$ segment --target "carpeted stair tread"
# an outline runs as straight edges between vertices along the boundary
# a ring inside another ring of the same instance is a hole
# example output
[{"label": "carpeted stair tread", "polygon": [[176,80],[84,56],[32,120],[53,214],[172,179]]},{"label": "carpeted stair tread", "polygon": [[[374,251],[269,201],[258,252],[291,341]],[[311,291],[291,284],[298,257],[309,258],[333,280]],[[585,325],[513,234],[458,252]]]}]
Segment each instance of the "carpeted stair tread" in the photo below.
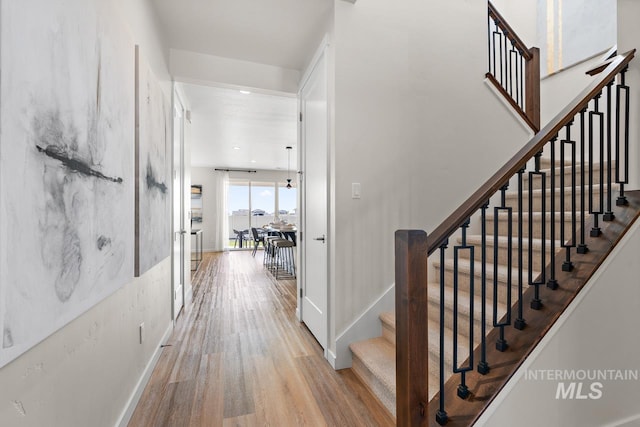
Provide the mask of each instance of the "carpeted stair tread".
[{"label": "carpeted stair tread", "polygon": [[[468,319],[470,314],[470,302],[469,293],[463,290],[459,290],[458,297],[458,313]],[[439,307],[440,303],[440,284],[433,282],[428,283],[428,290],[427,295],[429,303],[434,307]],[[449,311],[453,311],[454,303],[454,292],[452,287],[445,286],[445,309]],[[479,310],[481,306],[482,300],[480,295],[473,295],[475,322],[480,323]],[[488,300],[486,304],[486,312],[488,316],[492,313],[493,307],[491,300]],[[506,305],[499,301],[498,306],[498,312],[503,314],[506,310]],[[439,310],[429,310],[430,317],[433,315],[434,320],[438,319],[439,314]],[[466,329],[466,322],[460,326]],[[492,289],[487,289],[487,293],[492,292]],[[492,327],[487,325],[487,331]]]},{"label": "carpeted stair tread", "polygon": [[[548,157],[541,157],[540,160],[540,167],[543,168],[551,168],[551,159]],[[555,159],[555,164],[557,167],[561,165],[561,163],[559,159]],[[571,160],[567,159],[566,158],[564,163],[565,165],[569,165],[571,164]],[[533,166],[533,159],[531,161]]]},{"label": "carpeted stair tread", "polygon": [[385,407],[395,416],[396,377],[395,372],[395,346],[383,337],[378,337],[358,342],[349,345],[353,355],[353,364],[352,368],[354,372],[378,398]]},{"label": "carpeted stair tread", "polygon": [[[467,244],[476,246],[479,251],[482,240],[482,235],[467,235]],[[531,241],[532,247],[534,251],[541,251],[543,244],[542,238],[532,238]],[[509,239],[507,236],[498,236],[497,242],[499,248],[508,248]],[[512,248],[518,250],[519,241],[518,237],[512,237],[511,240]],[[494,244],[493,237],[489,236],[486,240],[487,247],[493,248]],[[523,248],[528,249],[529,245],[529,237],[522,237]],[[551,241],[546,238],[546,249],[548,253],[551,249]],[[556,240],[555,245],[555,249],[559,248],[562,242],[560,240]],[[458,242],[461,243],[461,238],[458,238]]]},{"label": "carpeted stair tread", "polygon": [[[499,282],[506,283],[508,278],[508,266],[498,264],[496,269],[497,277]],[[471,262],[467,259],[458,259],[458,272],[467,275],[471,272]],[[486,279],[492,281],[494,278],[494,267],[493,263],[486,263]],[[481,261],[474,261],[474,274],[477,279],[481,277]],[[511,270],[512,286],[517,288],[518,269],[513,267]],[[447,259],[445,262],[445,271],[453,271],[454,267],[454,259]],[[432,262],[436,270],[440,268],[440,260],[436,260]],[[523,277],[528,277],[528,271],[523,268]],[[541,273],[533,271],[533,277],[536,277]]]},{"label": "carpeted stair tread", "polygon": [[[556,222],[560,222],[563,217],[565,222],[569,222],[572,220],[572,216],[571,212],[566,212],[561,215],[560,212],[556,211],[554,217]],[[514,230],[516,230],[519,213],[516,209],[512,213],[512,221]],[[527,227],[530,216],[529,212],[525,210],[522,215],[523,223],[523,227]],[[531,216],[535,222],[539,222],[541,220],[543,213],[539,211],[534,211]],[[508,214],[505,210],[498,213],[498,221],[506,221],[508,218]],[[488,211],[486,216],[487,220],[487,225],[491,224],[495,217],[492,209],[490,212]],[[547,206],[547,212],[544,213],[545,219],[549,223],[551,219],[551,213],[549,210],[549,206]],[[581,211],[576,211],[576,220],[580,222],[581,215]],[[585,212],[586,219],[590,215],[586,212]]]},{"label": "carpeted stair tread", "polygon": [[[540,172],[545,173],[549,180],[551,176],[551,172],[550,161],[548,165],[541,165]],[[600,167],[600,163],[598,162],[593,164],[594,179],[599,178]],[[576,167],[576,179],[579,184],[581,175],[581,165],[578,160]],[[567,163],[564,168],[564,174],[569,175],[572,173],[571,164]],[[588,183],[589,169],[588,165],[585,165],[584,174],[585,172],[585,183]],[[559,164],[555,169],[555,175],[557,179],[560,176],[562,169]],[[523,182],[527,182],[529,178],[529,172],[534,170],[533,168],[523,174]],[[604,162],[603,169],[604,177],[606,181],[607,166],[607,162]],[[612,165],[612,180],[615,180],[615,165]]]},{"label": "carpeted stair tread", "polygon": [[[510,189],[505,194],[507,200],[517,199],[518,195],[518,192]],[[594,196],[599,196],[601,184],[593,184],[593,190]],[[572,187],[568,186],[564,186],[564,193],[568,198],[572,193]],[[538,189],[533,189],[533,196],[534,198],[542,196],[542,188]],[[581,188],[579,185],[575,190],[578,205],[580,202],[579,197],[581,193]],[[528,187],[523,190],[523,200],[527,200],[529,193]],[[554,190],[556,197],[561,193],[561,189],[557,185]],[[551,192],[550,183],[549,181],[545,193],[548,197]],[[612,182],[612,190],[618,190],[618,184]],[[585,196],[589,195],[589,190],[588,186],[585,186]],[[606,195],[606,184],[604,184],[604,192]]]}]

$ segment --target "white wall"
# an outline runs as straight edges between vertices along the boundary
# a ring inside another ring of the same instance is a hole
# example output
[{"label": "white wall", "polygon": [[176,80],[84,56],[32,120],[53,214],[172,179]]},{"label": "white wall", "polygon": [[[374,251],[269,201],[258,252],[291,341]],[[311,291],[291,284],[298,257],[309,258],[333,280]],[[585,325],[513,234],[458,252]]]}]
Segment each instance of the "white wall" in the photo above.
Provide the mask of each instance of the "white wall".
[{"label": "white wall", "polygon": [[[633,0],[618,0],[618,48],[619,52],[626,52],[632,49],[640,49],[640,28],[637,23],[640,16],[640,2]],[[630,131],[630,159],[640,159],[640,53],[636,51],[636,57],[630,64],[626,83],[631,87],[630,104],[631,118],[630,122],[631,126]],[[627,189],[640,189],[640,163],[631,161],[630,166],[630,183]]]},{"label": "white wall", "polygon": [[541,81],[541,127],[543,127],[552,119],[591,83],[595,77],[587,75],[586,72],[601,62],[603,55],[596,55],[595,57],[569,68],[545,77]]},{"label": "white wall", "polygon": [[[431,231],[456,208],[528,140],[528,134],[483,81],[487,68],[487,11],[485,2],[462,0],[443,2],[366,0],[352,4],[342,1],[335,1],[335,32],[330,53],[335,56],[334,127],[331,161],[333,165],[332,223],[334,227],[330,277],[330,302],[333,312],[330,335],[331,347],[335,346],[335,339],[394,282],[394,231],[400,228],[416,228]],[[351,200],[351,183],[361,183],[362,199]]]},{"label": "white wall", "polygon": [[[620,421],[640,415],[636,399],[640,394],[640,381],[602,381],[602,397],[596,400],[586,399],[582,400],[556,399],[558,380],[535,380],[525,376],[525,370],[532,372],[539,370],[606,369],[640,371],[640,331],[637,326],[637,314],[640,310],[640,290],[637,279],[640,275],[640,265],[637,261],[640,250],[640,223],[636,223],[600,268],[567,310],[547,334],[532,354],[496,398],[477,424],[494,427],[513,426],[516,419],[518,426],[527,427],[568,425],[585,427],[615,425]],[[592,381],[585,381],[583,393],[589,394]],[[536,396],[535,401],[530,396]]]},{"label": "white wall", "polygon": [[[163,339],[171,329],[171,294],[170,281],[171,261],[167,258],[142,276],[137,278],[11,363],[0,369],[0,423],[4,426],[113,426],[120,418],[136,386]],[[153,14],[148,1],[117,0],[115,4],[128,24],[135,43],[139,44],[157,77],[164,79],[163,86],[170,90],[165,49]],[[145,322],[145,341],[140,345],[138,335],[138,325]]]},{"label": "white wall", "polygon": [[491,2],[499,12],[505,19],[524,43],[529,47],[540,47],[541,43],[537,33],[538,32],[536,16],[538,15],[538,0],[520,0],[516,1],[510,0],[492,0]]}]

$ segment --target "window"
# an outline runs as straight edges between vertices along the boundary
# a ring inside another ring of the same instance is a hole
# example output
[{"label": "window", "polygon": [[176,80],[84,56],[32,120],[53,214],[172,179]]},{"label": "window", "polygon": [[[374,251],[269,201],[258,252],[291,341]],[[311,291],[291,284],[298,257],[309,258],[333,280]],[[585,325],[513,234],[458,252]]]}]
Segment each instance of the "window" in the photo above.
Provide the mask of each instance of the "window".
[{"label": "window", "polygon": [[251,210],[252,216],[265,216],[274,217],[276,200],[275,202],[275,191],[274,184],[272,183],[251,182]]},{"label": "window", "polygon": [[228,248],[237,247],[235,230],[248,230],[252,227],[261,227],[278,220],[284,220],[290,223],[297,224],[297,215],[296,211],[297,191],[295,187],[287,190],[286,183],[278,182],[265,182],[233,179],[229,181],[228,196],[228,203],[229,233]]},{"label": "window", "polygon": [[290,223],[297,224],[297,189],[294,185],[291,189],[286,188],[286,183],[279,183],[278,188],[278,215],[281,220],[285,220]]},{"label": "window", "polygon": [[250,218],[249,214],[250,210],[249,199],[250,185],[249,181],[231,180],[229,182],[227,206],[229,222],[228,230],[229,232],[228,247],[234,247],[236,235],[235,230],[246,230],[250,228]]}]

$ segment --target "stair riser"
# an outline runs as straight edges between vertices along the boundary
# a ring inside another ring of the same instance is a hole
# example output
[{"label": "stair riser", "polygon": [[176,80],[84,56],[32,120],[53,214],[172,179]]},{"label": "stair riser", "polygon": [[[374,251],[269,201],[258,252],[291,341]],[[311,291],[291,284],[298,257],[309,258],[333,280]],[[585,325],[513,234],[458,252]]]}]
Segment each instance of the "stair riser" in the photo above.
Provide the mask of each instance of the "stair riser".
[{"label": "stair riser", "polygon": [[[549,157],[545,157],[550,154],[551,153],[545,153],[545,156],[540,158],[540,169],[551,169],[551,161]],[[561,164],[560,159],[560,153],[559,148],[556,155],[555,164],[556,168],[559,168]],[[565,167],[569,167],[571,163],[571,158],[568,152],[565,155]],[[534,163],[534,159],[529,162],[529,166],[533,167]],[[579,162],[580,158],[579,152],[575,161]],[[579,144],[575,147],[578,151]],[[597,160],[595,164],[599,164],[599,160]]]},{"label": "stair riser", "polygon": [[[541,260],[543,251],[534,249],[532,253],[533,255],[533,266],[532,270],[537,271],[541,271],[543,266]],[[508,251],[506,247],[499,247],[498,260],[498,264],[507,265]],[[512,264],[513,268],[519,267],[519,259],[518,248],[514,245],[512,249]],[[487,246],[486,255],[487,262],[492,263],[494,260],[494,246]],[[523,264],[528,270],[528,249],[525,242],[523,250]],[[474,252],[474,257],[476,261],[482,261],[482,252],[480,246],[476,246]],[[463,259],[469,259],[469,251],[463,251],[461,254]],[[547,250],[545,262],[549,262],[550,250]]]},{"label": "stair riser", "polygon": [[393,326],[386,323],[382,322],[382,335],[386,340],[395,345],[396,341],[396,336],[395,329]]},{"label": "stair riser", "polygon": [[[565,233],[563,237],[561,233],[560,215],[556,214],[555,228],[554,232],[556,241],[563,239],[567,240],[571,238],[572,228],[572,221],[565,219],[564,223],[565,227]],[[531,237],[541,239],[542,237],[542,228],[538,219],[534,217],[533,230],[532,236],[530,236],[528,219],[523,219],[523,237],[526,238]],[[505,237],[508,226],[507,219],[501,217],[499,220],[499,230],[504,232]],[[517,219],[512,222],[512,237],[515,238],[519,236],[519,233]],[[548,240],[551,235],[551,225],[549,220],[545,225],[546,229],[544,238],[547,239],[547,244],[549,244]],[[580,228],[580,217],[576,215],[576,234]],[[585,224],[588,228],[592,221],[591,217],[587,217],[585,220]],[[493,230],[493,220],[487,223]],[[493,239],[493,233],[487,239]]]},{"label": "stair riser", "polygon": [[[439,341],[429,342],[429,371],[437,377],[439,358]],[[436,328],[439,323],[439,306],[437,301],[429,300],[429,328]],[[451,373],[452,365],[452,336],[445,336],[445,347],[446,351],[445,362],[445,373]],[[469,316],[461,313],[459,319],[459,326],[460,328],[459,339],[464,340],[464,344],[468,343],[468,328]],[[383,334],[384,338],[395,344],[395,328],[391,325],[382,322]],[[358,374],[363,378],[367,378],[372,376],[362,362],[356,365],[355,360],[353,364],[359,370]],[[478,337],[480,337],[481,327],[479,320],[476,320],[477,325],[474,329],[475,345],[480,342]],[[445,313],[447,325],[452,325],[453,313],[451,309],[447,309]],[[378,386],[369,384],[370,380],[367,380],[367,384],[370,389]],[[487,332],[491,328],[487,326]],[[354,360],[358,357],[354,356]],[[492,321],[489,318],[488,322]]]},{"label": "stair riser", "polygon": [[360,379],[372,392],[392,415],[395,417],[396,413],[396,397],[394,392],[389,390],[383,385],[380,382],[370,370],[362,363],[358,357],[354,355],[352,362],[352,370]]},{"label": "stair riser", "polygon": [[[481,274],[480,267],[478,264],[474,283],[474,293],[477,297],[482,295],[481,287]],[[453,286],[453,282],[454,274],[452,269],[445,268],[445,282],[446,286]],[[465,284],[465,289],[469,279],[469,272],[460,271],[458,274],[459,281]],[[487,279],[487,287],[486,291],[488,295],[492,295],[493,289],[493,277]],[[512,295],[516,295],[517,291],[517,277],[515,274],[512,278]],[[506,285],[506,281],[499,278],[498,281],[498,285],[502,290]],[[440,274],[439,267],[435,268],[436,277],[434,282],[439,282]],[[525,289],[526,289],[527,274],[526,270],[524,273]],[[487,273],[489,273],[489,268],[487,268]]]},{"label": "stair riser", "polygon": [[[469,317],[468,312],[459,311],[458,314],[459,340],[465,339],[465,345],[468,341],[469,324]],[[480,318],[481,307],[478,305],[474,307],[474,348],[480,343],[481,333],[481,316]],[[429,300],[428,311],[429,320],[434,322],[434,324],[439,324],[440,308],[437,300]],[[445,324],[452,328],[453,322],[453,310],[449,307],[445,307]],[[487,335],[492,328],[492,307],[487,305],[486,328]],[[501,311],[499,313],[499,319],[504,312]]]},{"label": "stair riser", "polygon": [[[513,214],[518,213],[518,203],[517,194],[509,193],[506,198],[506,207],[513,207]],[[541,212],[542,208],[541,199],[541,193],[534,193],[533,208],[533,212]],[[572,205],[572,198],[571,191],[565,191],[564,200],[565,205],[564,207],[566,212],[570,212]],[[545,208],[546,212],[550,212],[551,206],[551,191],[548,187],[545,193]],[[559,188],[555,188],[555,207],[556,213],[560,212],[561,204],[560,206],[561,197]],[[600,195],[599,189],[594,189],[593,198],[593,208],[599,209]],[[528,213],[529,207],[528,192],[524,192],[522,202],[523,208],[523,213]],[[576,201],[575,205],[576,211],[581,211],[581,195],[580,191],[576,191]],[[589,210],[589,194],[587,190],[585,193],[585,211]],[[614,193],[613,201],[615,202],[616,193]],[[606,194],[604,200],[606,203]],[[493,208],[490,208],[492,213]]]},{"label": "stair riser", "polygon": [[[439,376],[439,341],[429,343],[428,359],[429,363],[429,371],[433,373],[436,378]],[[453,344],[452,337],[446,335],[445,340],[445,356],[444,361],[445,381],[452,375],[453,365]],[[468,355],[468,350],[464,353],[459,353],[458,356],[459,360],[458,361],[459,364],[465,361]],[[466,345],[467,341],[464,342]]]},{"label": "stair riser", "polygon": [[[572,182],[571,170],[570,167],[566,167],[564,171],[565,186],[570,186]],[[599,169],[594,169],[593,174],[593,184],[600,184],[600,176]],[[561,173],[560,169],[556,169],[556,173],[555,178],[556,188],[560,187],[561,183]],[[527,170],[523,176],[523,190],[528,190],[529,175]],[[582,182],[580,167],[576,168],[576,185],[580,186]],[[533,184],[533,188],[537,189],[541,188],[541,181],[540,177],[534,177]],[[551,182],[551,172],[546,169],[546,182],[548,188]],[[516,179],[512,179],[510,187],[511,190],[517,190],[517,177]],[[589,185],[589,171],[587,167],[585,170],[585,186]],[[606,166],[603,172],[603,182],[607,183]],[[612,171],[612,182],[615,182],[615,167]]]}]

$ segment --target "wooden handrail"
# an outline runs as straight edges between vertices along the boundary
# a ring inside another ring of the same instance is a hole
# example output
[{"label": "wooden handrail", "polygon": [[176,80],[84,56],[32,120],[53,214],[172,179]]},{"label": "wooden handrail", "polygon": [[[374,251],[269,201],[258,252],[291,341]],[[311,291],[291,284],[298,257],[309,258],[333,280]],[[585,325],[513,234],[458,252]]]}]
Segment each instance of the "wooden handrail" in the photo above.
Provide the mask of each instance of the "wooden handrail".
[{"label": "wooden handrail", "polygon": [[635,55],[636,48],[621,55],[616,56],[603,72],[598,80],[594,81],[585,89],[537,134],[514,156],[429,235],[427,252],[429,256],[441,246],[444,241],[452,234],[483,205],[520,170],[524,168],[527,162],[533,158],[538,152],[542,151],[547,142],[558,135],[559,131],[573,119],[575,115],[587,107],[589,102],[628,65]]},{"label": "wooden handrail", "polygon": [[493,5],[490,1],[488,4],[489,16],[493,18],[496,23],[520,51],[526,60],[531,60],[531,53],[526,45],[519,37]]},{"label": "wooden handrail", "polygon": [[606,67],[614,61],[615,57],[614,58],[610,58],[598,64],[587,71],[584,73],[591,76],[594,76],[600,73],[606,69]]},{"label": "wooden handrail", "polygon": [[614,58],[618,53],[617,50],[617,45],[618,44],[614,45],[605,52],[602,57],[601,61],[606,61],[606,60]]},{"label": "wooden handrail", "polygon": [[[515,65],[516,74],[515,87],[515,97],[513,92],[514,82],[512,74],[512,60],[511,53],[504,52],[508,58],[505,64],[502,54],[502,41],[498,48],[500,55],[500,74],[498,78],[498,67],[496,63],[496,46],[495,35],[492,36],[491,24],[489,24],[489,71],[486,76],[488,80],[512,106],[534,133],[538,132],[540,128],[540,58],[539,49],[535,47],[528,48],[490,1],[488,7],[489,21],[493,21],[495,25],[494,33],[500,34],[499,40],[505,37],[504,47],[506,50],[506,40],[510,41],[512,45],[519,53],[520,57],[515,59],[515,62],[524,61],[524,69],[519,69],[519,65]],[[507,77],[503,72],[503,66],[509,70]],[[524,95],[522,84],[524,80]]]},{"label": "wooden handrail", "polygon": [[606,67],[614,59],[617,54],[617,45],[614,45],[601,56],[601,59],[599,64],[593,67],[589,70],[584,73],[592,76],[596,75],[603,71]]}]

